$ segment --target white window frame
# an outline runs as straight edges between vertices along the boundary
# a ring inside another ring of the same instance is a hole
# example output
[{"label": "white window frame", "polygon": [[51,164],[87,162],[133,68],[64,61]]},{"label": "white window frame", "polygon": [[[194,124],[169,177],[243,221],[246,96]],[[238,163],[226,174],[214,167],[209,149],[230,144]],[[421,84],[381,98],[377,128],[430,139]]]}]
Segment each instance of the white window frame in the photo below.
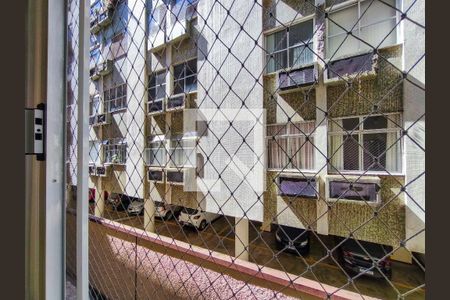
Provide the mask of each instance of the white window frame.
[{"label": "white window frame", "polygon": [[[165,137],[161,136],[152,136],[148,138],[148,146],[145,150],[146,165],[150,167],[165,167],[167,158],[166,141]],[[148,158],[152,156],[153,156],[152,153],[156,153],[159,151],[163,152],[162,153],[162,160],[158,162],[158,161],[151,163]]]},{"label": "white window frame", "polygon": [[[169,141],[169,146],[168,148],[170,156],[169,167],[173,168],[196,167],[196,141],[199,139],[196,135],[191,136],[183,135],[185,136],[172,137]],[[181,152],[181,156],[183,160],[183,163],[177,165],[174,160],[174,154],[175,150]],[[185,142],[190,142],[195,144],[194,146],[187,146]],[[194,157],[191,156],[194,155]]]},{"label": "white window frame", "polygon": [[[286,34],[286,49],[276,51],[272,53],[268,53],[268,36],[272,35],[302,23],[312,20],[312,27],[313,35],[309,43],[307,44],[311,50],[314,51],[314,33],[316,22],[315,15],[314,14],[295,20],[288,24],[284,24],[272,29],[265,31],[264,33],[265,65],[265,74],[275,74],[281,71],[288,71],[293,70],[314,64],[318,58],[313,53],[313,58],[311,62],[303,65],[294,66],[290,66],[289,54],[290,50],[294,48],[299,47],[299,45],[293,46],[289,46],[289,34]],[[268,64],[270,59],[270,55],[285,52],[283,51],[287,51],[286,55],[287,65],[285,68],[280,68],[276,66],[274,71],[268,72]]]},{"label": "white window frame", "polygon": [[[274,126],[286,126],[286,134],[283,134],[275,136],[275,139],[287,139],[285,152],[289,153],[290,145],[290,138],[304,137],[309,136],[310,143],[314,144],[315,131],[314,133],[314,129],[310,135],[300,133],[290,134],[289,129],[291,124],[296,124],[305,123],[316,124],[316,120],[308,120],[310,121],[292,122],[272,124],[267,124],[267,127]],[[268,166],[268,171],[281,171],[284,173],[297,173],[300,171],[303,173],[315,173],[316,168],[315,163],[315,158],[316,152],[313,148],[313,157],[312,159],[313,163],[313,167],[310,169],[295,168],[291,168],[291,166],[283,168],[275,168]],[[269,141],[273,140],[273,136],[268,134],[268,130],[267,129],[266,142],[266,160],[269,165]],[[276,146],[280,147],[279,145]],[[289,157],[286,158],[289,159]]]},{"label": "white window frame", "polygon": [[[360,54],[372,52],[372,49],[361,50],[361,44],[366,45],[357,39],[358,49],[349,54],[340,55],[340,56],[335,55],[339,50],[335,53],[329,53],[330,38],[332,38],[341,35],[346,35],[346,32],[341,33],[330,36],[329,32],[330,24],[329,18],[333,13],[348,9],[354,6],[358,5],[358,24],[352,32],[357,31],[357,36],[360,37],[361,29],[376,25],[391,19],[395,18],[397,24],[399,21],[401,16],[398,10],[396,10],[395,17],[390,17],[369,25],[361,26],[361,13],[365,13],[361,11],[361,3],[370,0],[349,0],[349,1],[335,5],[325,9],[329,16],[326,20],[326,35],[325,52],[325,56],[326,60],[338,60],[343,58],[350,57]],[[393,44],[386,45],[385,48],[399,43],[401,31],[400,26],[396,26],[395,30],[396,40]],[[398,0],[394,0],[394,6],[398,9],[399,5]],[[342,45],[343,46],[348,39],[346,39]]]},{"label": "white window frame", "polygon": [[[101,95],[99,94],[94,94],[96,95],[91,95],[89,98],[89,116],[91,117],[96,116],[100,114],[102,114],[103,110],[102,109],[102,102]],[[98,111],[94,112],[95,105],[93,104],[96,102],[98,102]],[[98,98],[97,99],[97,100],[94,99]]]},{"label": "white window frame", "polygon": [[[127,144],[125,139],[123,138],[112,138],[114,139],[110,139],[103,141],[103,156],[104,164],[107,165],[112,164],[121,165],[125,165],[127,160]],[[112,157],[116,154],[118,154],[122,155],[121,159],[118,162],[112,161]],[[107,161],[109,157],[111,157],[111,161]]]},{"label": "white window frame", "polygon": [[[162,71],[157,71],[150,74],[149,77],[147,92],[148,94],[147,103],[148,105],[152,103],[162,102],[161,108],[162,107],[161,111],[165,110],[164,109],[164,101],[167,96],[166,90],[167,84],[167,70],[160,70]],[[158,75],[163,74],[164,74],[165,79],[164,83],[158,84],[156,79]],[[164,97],[162,98],[157,98],[159,88],[164,90]],[[155,92],[155,99],[151,100],[150,99],[150,90],[154,90]],[[155,85],[153,86],[150,85],[150,77],[151,77],[154,76],[155,78]],[[149,113],[151,112],[146,112]]]},{"label": "white window frame", "polygon": [[[353,175],[359,175],[363,174],[368,175],[403,175],[404,173],[403,151],[404,147],[404,139],[401,137],[403,125],[403,115],[398,111],[397,113],[374,114],[368,115],[360,115],[341,117],[333,118],[328,121],[328,135],[327,139],[328,145],[328,157],[333,156],[331,145],[333,136],[358,135],[358,162],[359,170],[346,170],[344,169],[336,171],[335,168],[328,166],[328,172],[331,174],[335,174],[339,173]],[[363,136],[367,134],[376,134],[378,133],[398,133],[400,136],[400,141],[396,141],[400,144],[400,154],[397,158],[401,171],[382,171],[364,170],[364,150],[362,146],[364,142]],[[375,117],[384,116],[392,121],[392,116],[398,116],[398,127],[390,129],[389,128],[381,129],[372,129],[364,130],[363,127],[365,118]],[[331,123],[337,120],[353,119],[358,117],[359,121],[359,127],[357,130],[351,131],[351,135],[343,128],[337,131],[331,131]],[[341,148],[343,152],[343,144]]]},{"label": "white window frame", "polygon": [[[103,93],[104,97],[104,103],[106,108],[106,112],[111,113],[122,111],[127,109],[127,83],[120,83],[122,84],[117,84],[107,89],[105,89]],[[114,90],[115,96],[114,98],[109,99],[106,97],[106,93],[112,93],[110,92]],[[125,89],[125,91],[122,96],[117,96],[117,90],[120,88]],[[112,109],[111,110],[111,105],[113,102],[116,104],[116,108]],[[121,106],[117,105],[119,103],[123,104]]]},{"label": "white window frame", "polygon": [[[173,71],[177,66],[184,65],[184,76],[177,78],[175,75],[175,71],[173,72],[173,76],[171,76],[173,80],[173,89],[174,89],[173,93],[174,95],[181,94],[188,94],[197,92],[198,86],[197,88],[198,81],[197,83],[197,78],[198,72],[196,66],[196,73],[188,76],[186,76],[186,72],[187,66],[189,62],[194,61],[197,65],[197,57],[191,59],[189,59],[177,64],[173,65]],[[196,89],[191,91],[187,92],[186,87],[186,79],[191,78],[195,76],[196,84]],[[175,89],[176,85],[179,82],[183,82],[183,92],[179,93],[175,93]]]}]

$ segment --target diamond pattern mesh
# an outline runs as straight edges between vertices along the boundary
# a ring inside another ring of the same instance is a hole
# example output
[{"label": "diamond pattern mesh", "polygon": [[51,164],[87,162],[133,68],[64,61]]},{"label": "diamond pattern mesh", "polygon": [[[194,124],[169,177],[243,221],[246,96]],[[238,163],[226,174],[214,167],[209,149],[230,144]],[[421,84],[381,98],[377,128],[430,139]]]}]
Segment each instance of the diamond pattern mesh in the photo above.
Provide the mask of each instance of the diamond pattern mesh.
[{"label": "diamond pattern mesh", "polygon": [[[85,201],[89,208],[89,262],[90,296],[94,299],[238,299],[342,298],[423,299],[425,293],[424,154],[425,93],[424,66],[425,62],[423,1],[367,0],[363,1],[261,0],[101,0],[91,1],[90,29],[91,41],[89,102],[89,137],[77,137],[79,0],[69,0],[68,5],[67,120],[67,273],[76,276],[75,201]],[[77,138],[89,138],[89,196],[76,200]]]}]

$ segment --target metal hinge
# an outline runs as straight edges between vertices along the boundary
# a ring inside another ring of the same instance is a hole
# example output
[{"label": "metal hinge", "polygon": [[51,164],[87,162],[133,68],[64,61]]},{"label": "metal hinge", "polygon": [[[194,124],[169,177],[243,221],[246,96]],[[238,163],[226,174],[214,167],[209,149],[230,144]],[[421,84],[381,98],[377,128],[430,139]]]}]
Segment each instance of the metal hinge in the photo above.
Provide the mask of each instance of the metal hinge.
[{"label": "metal hinge", "polygon": [[25,108],[25,155],[36,155],[36,159],[39,161],[45,160],[45,115],[45,103],[40,103],[35,109]]}]

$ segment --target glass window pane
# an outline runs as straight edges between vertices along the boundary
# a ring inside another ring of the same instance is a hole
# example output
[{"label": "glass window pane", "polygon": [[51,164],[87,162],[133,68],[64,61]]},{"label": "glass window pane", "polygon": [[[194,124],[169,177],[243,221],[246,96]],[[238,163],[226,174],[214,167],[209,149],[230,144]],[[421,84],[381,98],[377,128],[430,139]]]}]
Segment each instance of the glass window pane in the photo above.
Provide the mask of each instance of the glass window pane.
[{"label": "glass window pane", "polygon": [[289,56],[289,61],[290,59],[289,66],[292,67],[300,66],[304,65],[309,64],[313,62],[313,52],[311,49],[304,46],[299,46],[288,50],[290,51]]},{"label": "glass window pane", "polygon": [[185,67],[185,65],[184,64],[181,64],[174,66],[173,70],[174,74],[174,78],[177,79],[182,79],[180,78],[184,77],[185,71],[184,73]]},{"label": "glass window pane", "polygon": [[343,119],[342,122],[343,129],[348,131],[357,130],[359,129],[359,125],[358,125],[360,121],[359,118],[345,118],[347,119]]},{"label": "glass window pane", "polygon": [[364,148],[364,170],[381,171],[385,171],[386,161],[386,156],[382,155],[386,150],[386,141],[387,137],[386,133],[380,133],[376,134],[363,134]]},{"label": "glass window pane", "polygon": [[353,6],[340,10],[333,12],[329,14],[328,28],[328,32],[329,36],[333,36],[339,34],[345,33],[351,30],[357,29],[358,15],[358,5],[353,5]]},{"label": "glass window pane", "polygon": [[387,128],[387,120],[385,116],[372,116],[374,117],[369,117],[364,120],[364,128],[365,130],[374,129],[383,129]]},{"label": "glass window pane", "polygon": [[192,91],[198,90],[197,89],[197,81],[196,76],[192,76],[187,78],[186,79],[186,83],[185,81],[186,87],[186,91],[184,92],[188,93]]},{"label": "glass window pane", "polygon": [[186,76],[193,75],[193,74],[197,74],[197,60],[195,59],[188,61],[186,67]]},{"label": "glass window pane", "polygon": [[359,170],[359,142],[358,135],[354,135],[350,136],[345,134],[343,144],[343,155],[344,165],[343,163],[344,170]]},{"label": "glass window pane", "polygon": [[276,51],[282,50],[287,48],[287,34],[286,30],[283,30],[267,36],[266,40],[267,48],[266,48],[269,53]]},{"label": "glass window pane", "polygon": [[183,87],[184,83],[183,80],[178,81],[174,82],[174,94],[179,94],[184,93],[184,85]]},{"label": "glass window pane", "polygon": [[395,0],[383,0],[383,2],[379,1],[367,1],[361,2],[361,26],[363,27],[367,25],[371,25],[375,23],[392,18],[396,16],[396,12],[394,8],[395,6]]},{"label": "glass window pane", "polygon": [[312,19],[305,22],[300,23],[289,28],[289,46],[302,45],[304,44],[301,42],[307,43],[312,39],[313,33],[313,21]]}]

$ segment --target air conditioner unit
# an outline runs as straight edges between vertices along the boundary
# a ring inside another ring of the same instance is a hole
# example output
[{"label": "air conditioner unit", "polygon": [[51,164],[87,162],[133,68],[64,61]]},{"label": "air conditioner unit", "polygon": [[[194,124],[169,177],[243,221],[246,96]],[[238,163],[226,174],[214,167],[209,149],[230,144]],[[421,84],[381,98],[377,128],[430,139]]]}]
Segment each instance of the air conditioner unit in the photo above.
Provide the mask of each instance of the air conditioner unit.
[{"label": "air conditioner unit", "polygon": [[103,76],[107,75],[113,71],[113,61],[109,59],[107,59],[101,63],[98,71],[99,75]]},{"label": "air conditioner unit", "polygon": [[373,204],[379,204],[381,200],[380,197],[380,178],[376,176],[350,176],[332,175],[328,175],[326,181],[326,195],[327,201],[333,202],[338,201],[354,201],[365,202]]},{"label": "air conditioner unit", "polygon": [[101,177],[105,177],[108,176],[109,166],[105,165],[100,165],[102,166],[96,166],[96,172],[97,176]]},{"label": "air conditioner unit", "polygon": [[94,34],[98,33],[101,29],[101,27],[98,21],[98,17],[96,16],[92,16],[90,20],[90,31],[93,35]]},{"label": "air conditioner unit", "polygon": [[162,99],[156,99],[152,101],[148,101],[147,104],[147,113],[150,115],[159,114],[163,112],[164,110],[164,103],[165,98],[160,98]]},{"label": "air conditioner unit", "polygon": [[104,113],[96,116],[96,120],[95,121],[94,126],[98,126],[110,124],[111,122],[111,114],[109,113]]},{"label": "air conditioner unit", "polygon": [[90,79],[94,81],[99,79],[100,78],[100,74],[98,70],[98,67],[96,66],[90,69]]},{"label": "air conditioner unit", "polygon": [[98,15],[98,25],[101,27],[106,27],[112,23],[113,15],[113,11],[112,9],[104,8],[102,12]]},{"label": "air conditioner unit", "polygon": [[361,54],[336,60],[329,62],[327,67],[324,73],[324,83],[338,82],[352,76],[371,75],[376,75],[376,68],[378,60],[378,55],[371,52],[369,53]]},{"label": "air conditioner unit", "polygon": [[304,176],[301,174],[280,174],[277,179],[278,191],[278,195],[283,196],[303,198],[313,198],[317,199],[319,195],[319,187],[318,180],[314,175],[308,176]]},{"label": "air conditioner unit", "polygon": [[92,176],[96,176],[96,166],[94,165],[89,165],[89,175]]},{"label": "air conditioner unit", "polygon": [[280,90],[294,89],[313,84],[318,81],[318,73],[317,69],[316,64],[312,64],[312,65],[294,70],[286,72],[280,72],[278,75],[278,86]]},{"label": "air conditioner unit", "polygon": [[184,183],[184,173],[183,169],[180,170],[176,169],[174,170],[166,170],[166,181],[171,184],[174,185],[183,185]]},{"label": "air conditioner unit", "polygon": [[168,111],[172,111],[182,109],[186,108],[185,107],[186,100],[186,96],[183,92],[183,94],[179,94],[171,96],[167,99],[166,106],[166,110]]},{"label": "air conditioner unit", "polygon": [[164,183],[165,175],[164,170],[160,169],[155,169],[149,168],[147,172],[147,180],[148,182],[159,183]]}]

